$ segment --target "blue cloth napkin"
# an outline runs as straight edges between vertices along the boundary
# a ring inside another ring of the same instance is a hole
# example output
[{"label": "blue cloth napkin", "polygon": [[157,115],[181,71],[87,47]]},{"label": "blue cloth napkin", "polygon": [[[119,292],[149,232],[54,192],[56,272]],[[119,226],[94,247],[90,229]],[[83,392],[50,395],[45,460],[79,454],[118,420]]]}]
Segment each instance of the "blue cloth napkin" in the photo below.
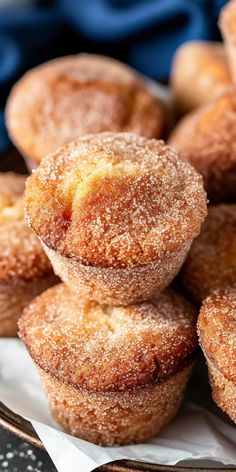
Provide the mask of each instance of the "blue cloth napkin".
[{"label": "blue cloth napkin", "polygon": [[7,96],[13,83],[28,69],[44,61],[56,56],[85,51],[105,54],[116,57],[130,64],[144,74],[162,81],[167,80],[173,53],[180,44],[191,39],[219,39],[219,32],[217,28],[217,21],[220,10],[226,0],[58,0],[56,1],[32,2],[28,5],[5,7],[0,7],[0,150],[5,149],[8,143],[6,132],[4,128],[3,110]]}]

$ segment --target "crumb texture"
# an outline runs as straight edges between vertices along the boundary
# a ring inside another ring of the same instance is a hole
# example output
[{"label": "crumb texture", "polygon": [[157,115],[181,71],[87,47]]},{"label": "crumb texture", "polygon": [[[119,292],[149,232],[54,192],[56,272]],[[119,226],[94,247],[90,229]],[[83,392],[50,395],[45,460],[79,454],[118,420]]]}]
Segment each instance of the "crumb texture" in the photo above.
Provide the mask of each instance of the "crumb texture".
[{"label": "crumb texture", "polygon": [[196,327],[196,313],[192,305],[179,295],[170,289],[162,293],[158,298],[146,303],[134,305],[127,307],[114,307],[90,301],[86,301],[76,295],[63,283],[48,290],[34,300],[25,311],[19,322],[20,335],[35,362],[44,370],[67,384],[90,391],[120,391],[153,384],[170,377],[190,363],[197,346]]},{"label": "crumb texture", "polygon": [[12,139],[25,156],[38,162],[47,154],[53,151],[63,144],[88,133],[97,133],[105,131],[131,131],[149,137],[160,137],[163,127],[164,121],[162,105],[157,98],[150,94],[144,82],[131,68],[112,59],[100,56],[81,54],[73,56],[56,59],[40,66],[26,73],[15,86],[8,101],[6,117],[8,129]]},{"label": "crumb texture", "polygon": [[180,274],[180,280],[183,287],[194,300],[199,303],[205,299],[212,292],[217,289],[221,289],[236,285],[236,204],[223,204],[208,207],[208,215],[203,225],[201,233],[194,241],[189,252]]},{"label": "crumb texture", "polygon": [[206,213],[206,198],[203,189],[201,176],[187,163],[180,158],[177,152],[160,141],[147,139],[131,133],[103,133],[99,135],[89,135],[67,145],[44,159],[39,168],[27,181],[26,202],[26,210],[30,224],[48,247],[67,257],[75,259],[85,264],[102,267],[125,267],[131,265],[144,264],[163,257],[167,254],[180,250],[183,245],[199,234],[201,225]]}]

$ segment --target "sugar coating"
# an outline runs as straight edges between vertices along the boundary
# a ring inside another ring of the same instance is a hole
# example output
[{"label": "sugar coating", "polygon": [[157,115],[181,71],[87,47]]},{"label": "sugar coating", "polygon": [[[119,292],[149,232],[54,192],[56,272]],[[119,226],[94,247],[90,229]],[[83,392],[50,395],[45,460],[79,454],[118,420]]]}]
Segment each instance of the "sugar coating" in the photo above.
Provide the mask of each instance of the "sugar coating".
[{"label": "sugar coating", "polygon": [[57,277],[53,274],[50,262],[43,250],[37,237],[28,226],[24,218],[23,196],[26,176],[19,175],[12,173],[0,173],[0,337],[16,336],[17,332],[17,321],[22,311],[34,297],[58,281]]},{"label": "sugar coating", "polygon": [[23,154],[34,161],[38,162],[47,154],[53,151],[63,144],[88,133],[98,133],[104,131],[132,131],[148,137],[160,137],[163,127],[164,117],[164,111],[160,102],[157,98],[150,94],[144,81],[129,67],[113,59],[101,56],[82,54],[56,59],[35,68],[25,74],[14,87],[10,95],[7,105],[6,119],[8,130],[13,141]]},{"label": "sugar coating", "polygon": [[171,84],[177,108],[181,115],[209,102],[232,85],[232,81],[226,54],[223,44],[209,41],[188,41],[178,48],[174,57],[171,74]]},{"label": "sugar coating", "polygon": [[40,166],[27,181],[26,200],[26,211],[30,224],[46,245],[60,254],[79,261],[84,264],[101,267],[124,267],[152,262],[181,249],[183,245],[197,236],[206,213],[206,197],[203,189],[201,177],[190,165],[180,159],[177,152],[160,141],[147,139],[131,133],[103,133],[98,135],[89,135],[70,143],[44,159]]},{"label": "sugar coating", "polygon": [[54,271],[78,296],[103,303],[114,305],[127,305],[148,300],[159,294],[162,290],[168,286],[177,274],[185,259],[192,242],[186,242],[180,250],[165,256],[159,260],[146,264],[127,267],[116,268],[112,267],[105,268],[85,265],[73,259],[61,255],[57,252],[49,248],[43,243],[43,247],[50,260],[53,267]]},{"label": "sugar coating", "polygon": [[216,403],[224,412],[228,414],[231,419],[236,423],[236,386],[235,382],[230,381],[223,375],[221,373],[209,359],[207,359],[208,366],[209,372],[209,379],[211,384],[212,390],[212,394],[213,398]]},{"label": "sugar coating", "polygon": [[222,8],[220,16],[219,25],[224,41],[224,43],[228,57],[229,64],[231,71],[234,84],[236,83],[236,24],[236,0],[232,0],[227,2],[225,6]]},{"label": "sugar coating", "polygon": [[236,291],[235,287],[230,289],[220,290],[215,292],[205,300],[200,311],[198,326],[199,337],[201,346],[207,358],[213,363],[215,367],[228,381],[233,382],[236,389]]},{"label": "sugar coating", "polygon": [[215,99],[206,105],[189,114],[181,120],[172,133],[169,140],[170,144],[178,149],[183,157],[188,161],[202,174],[205,186],[210,202],[214,203],[234,202],[236,197],[236,148],[235,144],[236,134],[236,95],[233,87],[226,92]]},{"label": "sugar coating", "polygon": [[24,312],[19,322],[19,333],[35,362],[44,370],[66,384],[92,391],[121,391],[153,384],[168,378],[190,363],[197,346],[196,325],[196,312],[192,305],[179,295],[170,289],[162,293],[158,298],[146,303],[133,305],[128,307],[115,307],[83,299],[73,292],[64,284],[59,284],[37,297]]},{"label": "sugar coating", "polygon": [[61,425],[66,432],[83,439],[100,445],[109,446],[137,443],[141,443],[157,435],[173,418],[177,412],[184,393],[185,387],[192,370],[192,363],[168,379],[150,387],[119,392],[96,393],[74,388],[59,381],[41,369],[39,369],[42,382],[46,392],[54,419]]},{"label": "sugar coating", "polygon": [[[5,183],[4,175],[0,175],[0,185],[2,179],[3,183],[0,192],[0,280],[7,281],[14,279],[19,279],[26,280],[51,272],[51,267],[49,261],[41,247],[39,242],[24,220],[23,205],[23,193],[25,178],[21,177],[20,181],[23,185],[18,186],[18,175],[14,178],[11,174],[12,191],[10,185],[9,177],[7,175]],[[21,193],[17,194],[19,189],[21,189]],[[3,185],[6,184],[6,189]]]},{"label": "sugar coating", "polygon": [[210,293],[217,289],[221,289],[236,285],[236,204],[223,204],[208,207],[208,215],[203,225],[201,233],[195,240],[192,245],[185,262],[181,270],[179,278],[183,287],[193,299],[194,301],[199,303],[205,299]]},{"label": "sugar coating", "polygon": [[23,195],[25,187],[26,176],[9,173],[0,173],[0,281],[12,283],[18,281],[30,280],[43,277],[52,274],[52,269],[49,261],[43,250],[39,241],[24,219],[23,202]]},{"label": "sugar coating", "polygon": [[59,282],[57,278],[50,270],[49,274],[44,274],[44,276],[30,279],[13,279],[5,281],[1,281],[0,286],[0,337],[12,337],[16,336],[18,331],[17,322],[24,308],[38,295],[53,285]]},{"label": "sugar coating", "polygon": [[51,265],[47,257],[42,248],[40,243],[35,235],[27,225],[25,221],[17,221],[0,226],[0,281],[23,280],[31,280],[36,278],[40,278],[52,273]]}]

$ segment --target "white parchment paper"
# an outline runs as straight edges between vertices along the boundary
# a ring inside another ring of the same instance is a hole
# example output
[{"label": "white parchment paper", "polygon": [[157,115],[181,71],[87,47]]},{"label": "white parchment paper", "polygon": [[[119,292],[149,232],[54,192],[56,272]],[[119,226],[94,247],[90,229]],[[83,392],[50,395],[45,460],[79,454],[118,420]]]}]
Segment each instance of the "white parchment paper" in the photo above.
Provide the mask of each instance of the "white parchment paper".
[{"label": "white parchment paper", "polygon": [[[220,462],[225,465],[236,465],[236,428],[224,416],[220,417],[216,408],[211,401],[207,385],[206,373],[203,364],[199,366],[191,382],[187,397],[179,414],[169,427],[165,429],[159,437],[145,444],[123,447],[103,448],[73,437],[62,432],[52,419],[36,369],[22,343],[16,339],[0,339],[0,400],[12,410],[30,420],[35,428],[59,472],[78,472],[78,470],[89,472],[98,466],[111,461],[125,458],[155,463],[172,465],[184,460],[194,460],[194,466],[201,459],[210,459]],[[207,405],[207,409],[200,406]],[[216,414],[211,412],[212,407]]]}]

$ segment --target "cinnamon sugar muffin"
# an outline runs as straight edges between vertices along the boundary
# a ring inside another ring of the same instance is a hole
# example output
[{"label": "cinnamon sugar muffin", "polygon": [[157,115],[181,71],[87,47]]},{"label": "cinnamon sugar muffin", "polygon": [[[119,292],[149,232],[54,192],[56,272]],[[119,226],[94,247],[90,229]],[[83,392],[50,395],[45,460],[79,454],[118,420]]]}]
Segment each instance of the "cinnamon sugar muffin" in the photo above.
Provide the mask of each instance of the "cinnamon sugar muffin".
[{"label": "cinnamon sugar muffin", "polygon": [[27,225],[24,219],[23,202],[23,195],[25,184],[25,176],[9,173],[0,174],[0,336],[15,336],[17,333],[17,321],[24,307],[37,295],[55,283],[56,279],[52,272],[51,266],[37,238]]},{"label": "cinnamon sugar muffin", "polygon": [[231,71],[233,80],[236,85],[236,0],[231,0],[222,8],[219,23],[220,29],[224,40],[226,51],[228,55],[229,64]]},{"label": "cinnamon sugar muffin", "polygon": [[74,290],[84,297],[111,304],[128,304],[148,299],[168,285],[176,274],[186,256],[193,238],[197,236],[206,213],[206,199],[200,175],[188,164],[181,160],[176,152],[161,141],[152,140],[130,133],[104,133],[97,135],[88,135],[68,144],[43,160],[40,166],[27,181],[26,200],[26,211],[29,223],[41,239],[56,273]]},{"label": "cinnamon sugar muffin", "polygon": [[222,204],[222,205],[209,206],[207,218],[203,225],[201,233],[193,243],[185,262],[180,273],[180,280],[183,287],[195,302],[199,303],[202,301],[216,289],[230,287],[236,284],[236,205],[232,205]]},{"label": "cinnamon sugar muffin", "polygon": [[236,305],[236,288],[217,291],[205,300],[201,309],[198,324],[199,340],[207,361],[213,398],[219,407],[236,423],[236,325],[235,321]]},{"label": "cinnamon sugar muffin", "polygon": [[189,114],[181,120],[172,133],[169,142],[170,144],[178,149],[183,157],[187,160],[202,174],[206,190],[211,202],[219,203],[232,202],[236,202],[236,148],[235,144],[236,136],[236,90],[233,88],[210,103]]},{"label": "cinnamon sugar muffin", "polygon": [[218,43],[206,41],[188,41],[178,48],[174,58],[171,74],[171,84],[176,104],[177,110],[180,115],[184,114],[209,102],[217,96],[224,92],[232,83],[231,76],[224,47],[222,43]]},{"label": "cinnamon sugar muffin", "polygon": [[175,415],[182,399],[186,384],[191,372],[197,346],[196,325],[196,313],[191,304],[171,289],[164,291],[158,298],[148,302],[127,307],[114,307],[85,300],[73,292],[63,283],[48,290],[35,299],[25,311],[19,322],[19,334],[39,370],[51,408],[53,417],[68,433],[101,445],[119,445],[142,442],[157,434]]},{"label": "cinnamon sugar muffin", "polygon": [[31,160],[31,165],[37,166],[43,157],[69,141],[89,133],[97,133],[105,131],[132,131],[148,137],[160,137],[164,123],[163,111],[161,101],[148,92],[148,87],[133,69],[113,59],[107,57],[85,54],[80,54],[73,56],[59,58],[39,66],[26,73],[15,85],[10,95],[6,110],[6,120],[9,133],[12,140],[25,157]]}]

